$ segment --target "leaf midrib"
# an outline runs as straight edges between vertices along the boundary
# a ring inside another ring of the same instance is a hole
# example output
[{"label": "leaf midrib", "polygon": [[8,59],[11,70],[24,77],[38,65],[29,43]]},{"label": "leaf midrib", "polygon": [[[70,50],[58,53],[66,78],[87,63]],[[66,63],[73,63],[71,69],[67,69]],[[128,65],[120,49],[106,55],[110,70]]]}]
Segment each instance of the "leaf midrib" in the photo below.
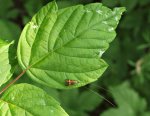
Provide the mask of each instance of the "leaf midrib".
[{"label": "leaf midrib", "polygon": [[[54,49],[54,50],[49,52],[44,56],[40,59],[34,63],[30,65],[30,69],[31,68],[35,65],[37,64],[48,56],[55,52],[55,51],[60,49],[65,46],[69,43],[74,41],[74,40],[80,36],[85,32],[92,28],[94,26],[100,23],[105,20],[105,21],[110,19],[111,18],[116,15],[116,14],[117,13],[113,14],[108,17],[107,17],[104,19],[100,21],[99,22],[92,25],[88,28],[79,33],[76,37],[71,40],[67,42],[62,46],[58,47],[60,48]],[[42,19],[44,20],[46,17],[46,16]],[[112,12],[113,12],[113,11],[112,10]],[[72,13],[73,15],[73,12]],[[43,21],[42,20],[42,22],[43,22]],[[56,21],[55,20],[55,22],[56,22]],[[35,38],[36,38],[36,37],[35,36]],[[34,40],[35,40],[35,39],[34,38]],[[33,43],[34,43],[34,42],[33,41]],[[33,45],[33,44],[32,43],[32,45]],[[32,47],[31,48],[32,50]]]}]

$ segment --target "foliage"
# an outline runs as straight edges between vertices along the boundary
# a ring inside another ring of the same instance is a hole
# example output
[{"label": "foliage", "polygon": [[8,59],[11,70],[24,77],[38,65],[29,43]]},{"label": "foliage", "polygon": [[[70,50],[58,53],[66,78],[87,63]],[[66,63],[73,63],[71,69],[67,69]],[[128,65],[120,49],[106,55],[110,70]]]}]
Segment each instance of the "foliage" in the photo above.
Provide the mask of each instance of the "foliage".
[{"label": "foliage", "polygon": [[[110,90],[112,91],[112,95],[114,98],[118,106],[118,108],[114,108],[110,109],[102,114],[102,116],[111,116],[109,115],[118,116],[135,116],[139,115],[140,116],[144,116],[145,114],[150,115],[150,113],[149,113],[145,111],[147,106],[146,101],[145,99],[139,97],[139,95],[133,90],[130,88],[128,83],[123,83],[123,84],[116,87],[111,88]],[[124,111],[125,109],[125,113]]]},{"label": "foliage", "polygon": [[[63,107],[68,113],[69,114],[72,116],[85,116],[89,115],[86,113],[89,112],[93,110],[94,110],[94,108],[98,106],[102,101],[98,95],[91,93],[93,92],[87,91],[87,90],[81,93],[78,89],[74,89],[76,90],[71,90],[63,91],[59,93],[61,97],[60,100]],[[62,97],[65,96],[67,97]]]},{"label": "foliage", "polygon": [[[1,56],[0,59],[0,90],[2,89],[25,69],[36,60],[41,58],[44,55],[48,53],[39,48],[41,47],[40,43],[46,47],[44,43],[40,42],[41,38],[47,40],[47,36],[50,34],[49,30],[55,30],[51,32],[53,36],[49,37],[53,40],[57,39],[57,47],[61,46],[64,42],[68,41],[67,37],[71,38],[74,31],[80,32],[86,28],[86,20],[83,20],[80,27],[77,31],[74,27],[79,23],[77,23],[82,13],[88,5],[83,7],[83,5],[96,2],[102,2],[103,5],[113,9],[115,7],[126,7],[126,12],[123,16],[117,28],[117,35],[114,41],[111,43],[115,36],[111,36],[110,41],[104,41],[100,44],[102,40],[88,41],[74,41],[67,47],[78,47],[91,48],[84,51],[80,49],[73,50],[69,48],[66,48],[59,50],[59,57],[48,57],[47,60],[49,60],[37,65],[36,69],[31,69],[16,82],[17,84],[9,88],[2,96],[0,100],[0,115],[5,116],[13,114],[17,116],[16,112],[25,115],[28,113],[28,107],[30,110],[31,115],[41,115],[41,109],[37,109],[40,107],[47,110],[51,111],[51,107],[44,107],[42,103],[51,104],[54,106],[59,107],[58,113],[67,115],[62,109],[63,107],[70,116],[138,116],[136,115],[144,116],[150,116],[150,91],[149,93],[150,85],[150,68],[149,70],[150,62],[150,57],[149,53],[150,47],[150,0],[57,0],[57,6],[53,10],[52,16],[51,20],[44,20],[44,24],[39,26],[40,20],[38,18],[44,16],[48,9],[44,10],[43,13],[39,14],[39,10],[50,1],[46,0],[0,0],[0,55],[8,59],[4,62]],[[43,69],[51,69],[50,72],[54,67],[57,71],[86,71],[90,69],[94,69],[99,68],[99,62],[95,62],[97,59],[99,54],[97,50],[89,50],[95,47],[99,50],[105,51],[108,47],[108,44],[110,44],[109,48],[100,58],[106,69],[108,63],[110,65],[100,79],[97,78],[104,72],[104,69],[88,75],[69,75],[50,73],[52,75],[45,75]],[[96,37],[101,35],[103,28],[104,30],[108,27],[101,24],[93,28],[83,34],[79,39]],[[85,87],[68,90],[57,90],[49,87],[60,88],[73,88],[85,85],[98,79],[99,80]],[[71,79],[79,81],[72,86],[65,86],[65,79]],[[64,28],[68,31],[71,24],[71,29],[70,33],[64,33],[61,29],[66,20],[69,20],[67,24]],[[27,37],[35,41],[30,41],[30,44],[34,44],[34,49],[30,49],[25,40]],[[118,105],[114,109],[102,96],[110,100],[111,103]],[[71,20],[68,19],[69,15],[75,9],[77,10],[73,16],[80,15],[77,17],[71,17]],[[91,24],[98,22],[100,17],[92,17]],[[75,55],[86,60],[81,61],[75,58],[69,57]],[[31,95],[36,100],[35,104],[39,104],[39,107],[35,107],[36,106],[31,100]],[[36,35],[37,28],[42,30],[46,29],[37,36]],[[60,19],[55,27],[51,28],[57,18]],[[30,105],[21,103],[26,99],[30,99],[27,101]],[[59,77],[59,80],[51,80],[55,76]],[[33,93],[32,93],[26,89],[34,88]],[[62,15],[59,14],[65,10],[67,12]],[[18,39],[19,41],[18,53],[15,52],[17,51]],[[35,77],[30,74],[31,70],[33,75],[39,73]],[[64,41],[58,41],[61,36]],[[85,57],[93,56],[90,60]],[[6,70],[8,72],[1,73],[2,70]],[[91,13],[87,13],[87,19]],[[105,91],[102,87],[110,90]],[[36,96],[38,91],[41,95]],[[109,23],[114,24],[111,19]],[[25,25],[22,35],[21,31]],[[36,70],[40,67],[42,71]],[[21,99],[17,99],[18,93],[20,98]],[[65,55],[65,59],[60,55]],[[88,7],[88,11],[92,9]],[[113,27],[117,25],[109,25]],[[45,113],[53,113],[45,111]],[[110,35],[107,32],[107,37]],[[116,15],[111,18],[114,19]],[[30,26],[29,30],[26,28]],[[19,40],[20,33],[21,35],[20,40]],[[20,62],[17,61],[16,56]],[[34,105],[35,109],[29,107],[33,107]],[[52,97],[56,99],[54,101]],[[21,94],[24,98],[20,96]],[[61,108],[59,103],[61,103]]]},{"label": "foliage", "polygon": [[[21,35],[20,40],[18,46],[18,52],[17,57],[18,55],[19,64],[25,69],[30,67],[27,73],[33,79],[40,83],[51,87],[58,88],[67,88],[71,86],[64,86],[64,80],[69,79],[76,80],[78,83],[71,87],[78,87],[94,81],[101,76],[107,67],[107,65],[101,57],[102,53],[108,48],[109,44],[114,38],[116,34],[114,30],[116,27],[123,11],[124,11],[124,8],[117,8],[112,11],[101,4],[91,4],[84,6],[80,5],[66,8],[64,9],[58,10],[56,4],[50,3],[40,10],[25,27]],[[104,17],[102,13],[106,14]],[[25,53],[28,52],[28,54]]]},{"label": "foliage", "polygon": [[10,42],[14,40],[17,40],[19,36],[21,31],[19,27],[17,27],[19,26],[15,24],[8,20],[0,19],[0,28],[1,26],[0,31],[0,38],[7,41],[11,41]]},{"label": "foliage", "polygon": [[44,114],[46,116],[51,115],[55,115],[68,116],[64,110],[60,107],[60,104],[51,97],[44,92],[44,91],[39,88],[36,87],[32,85],[24,84],[19,84],[12,87],[8,90],[7,91],[2,97],[0,101],[0,105],[1,109],[0,110],[0,114],[3,116],[20,116],[18,115],[27,116],[33,116],[42,115]]},{"label": "foliage", "polygon": [[1,55],[0,64],[1,64],[0,69],[0,77],[1,75],[0,82],[0,86],[7,82],[11,77],[12,75],[12,69],[9,59],[10,52],[9,54],[9,48],[13,42],[9,43],[6,42],[1,39],[0,40],[0,57]]}]

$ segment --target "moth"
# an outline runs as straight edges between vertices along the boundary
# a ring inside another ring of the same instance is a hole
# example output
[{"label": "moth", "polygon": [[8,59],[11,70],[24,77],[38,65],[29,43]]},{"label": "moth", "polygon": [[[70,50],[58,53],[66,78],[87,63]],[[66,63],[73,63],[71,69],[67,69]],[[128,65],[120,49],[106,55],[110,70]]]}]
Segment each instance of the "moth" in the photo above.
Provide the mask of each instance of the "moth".
[{"label": "moth", "polygon": [[69,79],[66,79],[65,81],[65,85],[68,86],[74,85],[78,83],[78,81]]}]

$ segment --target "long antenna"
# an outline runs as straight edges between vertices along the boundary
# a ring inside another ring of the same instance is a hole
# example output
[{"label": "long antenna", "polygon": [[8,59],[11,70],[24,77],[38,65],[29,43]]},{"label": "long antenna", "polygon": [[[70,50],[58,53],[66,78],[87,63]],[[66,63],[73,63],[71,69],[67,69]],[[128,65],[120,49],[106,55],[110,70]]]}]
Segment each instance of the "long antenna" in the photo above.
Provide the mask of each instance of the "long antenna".
[{"label": "long antenna", "polygon": [[91,84],[93,86],[98,87],[98,88],[110,93],[113,93],[111,91],[106,89],[103,87],[97,85]]},{"label": "long antenna", "polygon": [[115,105],[103,96],[92,90],[86,87],[84,88],[86,88],[92,92],[100,97],[106,101],[114,107],[116,107],[116,105]]}]

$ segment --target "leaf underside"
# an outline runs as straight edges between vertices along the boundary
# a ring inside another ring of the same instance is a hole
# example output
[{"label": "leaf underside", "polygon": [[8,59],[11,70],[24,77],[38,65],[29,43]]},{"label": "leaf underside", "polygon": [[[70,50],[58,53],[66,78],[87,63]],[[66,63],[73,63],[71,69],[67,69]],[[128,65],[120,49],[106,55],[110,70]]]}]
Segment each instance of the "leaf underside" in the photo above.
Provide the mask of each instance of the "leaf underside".
[{"label": "leaf underside", "polygon": [[[18,47],[18,58],[19,62],[23,69],[25,69],[30,66],[30,69],[26,72],[32,79],[40,83],[51,87],[63,89],[66,88],[73,88],[82,86],[94,81],[98,79],[103,73],[106,69],[107,65],[103,59],[101,59],[101,56],[106,50],[109,46],[109,43],[114,39],[116,35],[115,30],[119,21],[121,17],[122,12],[124,12],[124,8],[115,8],[113,11],[99,3],[91,4],[85,6],[79,5],[58,10],[57,6],[55,2],[51,2],[40,10],[25,27],[21,35]],[[77,83],[71,86],[65,86],[65,79],[75,80]]]}]

